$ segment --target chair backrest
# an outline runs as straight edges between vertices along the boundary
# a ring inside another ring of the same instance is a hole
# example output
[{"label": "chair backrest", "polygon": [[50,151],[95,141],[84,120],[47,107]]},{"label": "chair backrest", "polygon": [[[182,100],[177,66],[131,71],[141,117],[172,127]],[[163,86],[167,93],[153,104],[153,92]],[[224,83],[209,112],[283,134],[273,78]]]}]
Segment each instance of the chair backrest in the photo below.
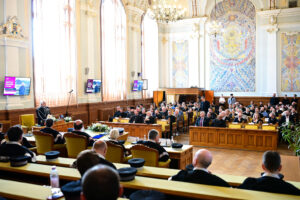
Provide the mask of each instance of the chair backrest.
[{"label": "chair backrest", "polygon": [[122,146],[115,144],[109,141],[106,141],[107,147],[107,151],[106,156],[105,156],[108,161],[115,163],[122,163],[123,161],[124,156],[124,152]]},{"label": "chair backrest", "polygon": [[229,126],[227,127],[232,128],[237,128],[237,129],[241,128],[241,124],[235,124],[229,123]]},{"label": "chair backrest", "polygon": [[66,141],[66,145],[68,156],[68,157],[75,158],[76,158],[79,153],[84,150],[87,149],[87,143],[88,145],[87,138],[84,136],[79,135],[77,134],[71,133],[67,133],[63,135]]},{"label": "chair backrest", "polygon": [[19,121],[22,126],[26,126],[28,129],[32,129],[30,128],[35,125],[35,119],[34,114],[23,114],[25,115],[20,115],[19,117]]},{"label": "chair backrest", "polygon": [[46,133],[45,133],[38,131],[33,131],[33,136],[34,134],[37,150],[37,154],[43,154],[45,153],[53,150],[54,140],[53,135]]},{"label": "chair backrest", "polygon": [[145,161],[145,166],[152,166],[157,167],[158,165],[158,161],[159,155],[157,150],[152,148],[150,148],[144,145],[133,145],[130,150],[133,158],[143,158]]},{"label": "chair backrest", "polygon": [[124,135],[120,135],[117,139],[118,141],[123,140],[126,142],[128,138],[129,134],[122,134]]}]

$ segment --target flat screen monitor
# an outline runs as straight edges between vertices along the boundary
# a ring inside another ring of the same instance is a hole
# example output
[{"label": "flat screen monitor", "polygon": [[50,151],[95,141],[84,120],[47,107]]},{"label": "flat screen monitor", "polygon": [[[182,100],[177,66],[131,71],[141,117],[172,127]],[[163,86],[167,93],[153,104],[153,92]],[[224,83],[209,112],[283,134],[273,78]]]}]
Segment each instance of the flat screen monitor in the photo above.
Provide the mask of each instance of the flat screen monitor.
[{"label": "flat screen monitor", "polygon": [[87,81],[86,92],[89,93],[99,93],[101,89],[101,80],[89,79]]},{"label": "flat screen monitor", "polygon": [[30,89],[31,79],[29,78],[13,77],[9,76],[11,77],[6,76],[4,82],[4,95],[17,96],[22,96],[29,95],[30,93]]},{"label": "flat screen monitor", "polygon": [[143,81],[135,80],[134,79],[132,91],[142,91],[143,87]]}]

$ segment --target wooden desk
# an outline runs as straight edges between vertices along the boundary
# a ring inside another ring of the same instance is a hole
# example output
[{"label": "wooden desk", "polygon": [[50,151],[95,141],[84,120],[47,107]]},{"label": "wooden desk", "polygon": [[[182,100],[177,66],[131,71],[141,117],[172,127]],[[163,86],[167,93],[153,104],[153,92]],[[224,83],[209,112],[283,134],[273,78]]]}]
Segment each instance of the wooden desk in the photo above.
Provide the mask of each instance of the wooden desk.
[{"label": "wooden desk", "polygon": [[46,187],[38,185],[20,182],[0,179],[0,186],[1,184],[0,191],[0,196],[5,198],[12,199],[33,200],[46,200],[48,196],[52,195],[51,194],[51,190],[50,187]]},{"label": "wooden desk", "polygon": [[[52,165],[45,165],[32,163],[28,163],[26,166],[18,167],[12,167],[11,168],[10,163],[0,163],[0,170],[2,171],[13,172],[21,174],[26,174],[38,176],[43,177],[49,177],[49,174],[51,170]],[[61,180],[70,181],[72,181],[80,179],[80,175],[77,169],[64,167],[59,167],[58,165],[57,169]],[[149,175],[154,174],[156,174],[157,178],[161,178],[164,176],[157,175],[159,173],[163,174],[164,173],[168,173],[167,177],[165,177],[165,179],[171,176],[176,170],[164,169],[153,167],[148,167],[143,171],[137,173],[139,173],[144,176],[147,176],[152,177]],[[239,185],[244,181],[246,177],[238,176],[224,175],[220,175],[216,174],[233,186],[237,186]],[[300,182],[287,181],[290,183],[300,189]],[[122,167],[127,165],[126,164],[118,164],[118,167]],[[182,184],[184,183],[182,182],[178,182]],[[154,179],[156,180],[160,180],[161,179]],[[149,171],[151,170],[152,172]]]},{"label": "wooden desk", "polygon": [[[298,196],[275,194],[271,193],[259,192],[247,190],[242,190],[231,188],[220,187],[189,183],[163,180],[145,177],[136,176],[135,180],[127,182],[121,182],[123,187],[129,189],[136,189],[157,190],[167,194],[183,197],[199,198],[204,199],[251,199],[255,200],[260,199],[276,199],[281,200],[292,199],[299,199]],[[19,167],[10,167],[10,163],[0,163],[0,170],[13,172],[23,174],[29,174],[44,177],[48,177],[52,166],[35,164],[30,163],[25,166]],[[80,177],[79,173],[76,169],[60,167],[57,167],[60,179],[69,181],[78,180]]]},{"label": "wooden desk", "polygon": [[261,151],[272,150],[277,150],[278,133],[277,131],[267,130],[259,130],[241,129],[227,128],[205,127],[200,127],[190,126],[189,129],[190,144],[193,145],[213,147],[230,148],[228,149],[255,150]]},{"label": "wooden desk", "polygon": [[[65,120],[62,120],[54,122],[54,124],[52,128],[60,132],[68,132],[68,128],[72,128],[74,127],[74,123],[73,121],[67,122],[63,121]],[[33,126],[33,128],[32,126],[33,130],[39,131],[44,128],[46,127],[44,126]]]},{"label": "wooden desk", "polygon": [[[179,169],[185,169],[186,165],[190,164],[192,163],[193,155],[193,146],[191,145],[182,145],[184,146],[180,149],[175,149],[171,147],[164,147],[167,152],[168,152],[171,159],[172,160],[171,163],[173,162],[177,167]],[[127,142],[126,144],[125,142],[125,147],[126,149],[130,149],[133,145]]]},{"label": "wooden desk", "polygon": [[112,127],[124,128],[124,131],[129,132],[129,135],[133,137],[145,138],[144,137],[144,136],[148,137],[148,132],[153,129],[156,129],[159,133],[160,139],[162,136],[162,125],[156,124],[146,124],[128,123],[110,122],[104,122],[102,121],[98,123],[109,125],[107,126]]}]

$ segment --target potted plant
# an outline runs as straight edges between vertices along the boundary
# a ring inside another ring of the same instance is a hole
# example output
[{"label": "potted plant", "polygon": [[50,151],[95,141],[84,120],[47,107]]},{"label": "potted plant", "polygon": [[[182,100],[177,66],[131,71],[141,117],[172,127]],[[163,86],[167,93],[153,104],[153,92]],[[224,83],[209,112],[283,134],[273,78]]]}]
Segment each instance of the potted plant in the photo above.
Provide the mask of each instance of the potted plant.
[{"label": "potted plant", "polygon": [[283,126],[281,131],[283,139],[283,140],[287,142],[289,146],[287,147],[295,152],[296,156],[300,156],[300,123],[293,125],[290,123],[285,126]]},{"label": "potted plant", "polygon": [[110,128],[106,125],[104,125],[100,123],[92,123],[92,125],[87,127],[89,128],[88,129],[93,131],[96,132],[106,132],[106,133],[110,131]]}]

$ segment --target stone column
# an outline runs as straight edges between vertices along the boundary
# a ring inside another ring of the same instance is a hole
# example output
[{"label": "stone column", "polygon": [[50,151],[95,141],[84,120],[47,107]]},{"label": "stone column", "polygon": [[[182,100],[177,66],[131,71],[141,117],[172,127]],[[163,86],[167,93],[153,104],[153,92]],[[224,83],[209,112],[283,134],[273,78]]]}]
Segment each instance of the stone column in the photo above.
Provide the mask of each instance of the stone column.
[{"label": "stone column", "polygon": [[142,78],[136,75],[142,71],[142,64],[141,55],[142,51],[141,42],[141,21],[144,11],[139,8],[129,5],[127,7],[126,5],[127,25],[127,52],[126,50],[127,56],[127,99],[135,99],[142,98],[142,92],[132,92],[132,84],[134,80],[138,80]]}]

